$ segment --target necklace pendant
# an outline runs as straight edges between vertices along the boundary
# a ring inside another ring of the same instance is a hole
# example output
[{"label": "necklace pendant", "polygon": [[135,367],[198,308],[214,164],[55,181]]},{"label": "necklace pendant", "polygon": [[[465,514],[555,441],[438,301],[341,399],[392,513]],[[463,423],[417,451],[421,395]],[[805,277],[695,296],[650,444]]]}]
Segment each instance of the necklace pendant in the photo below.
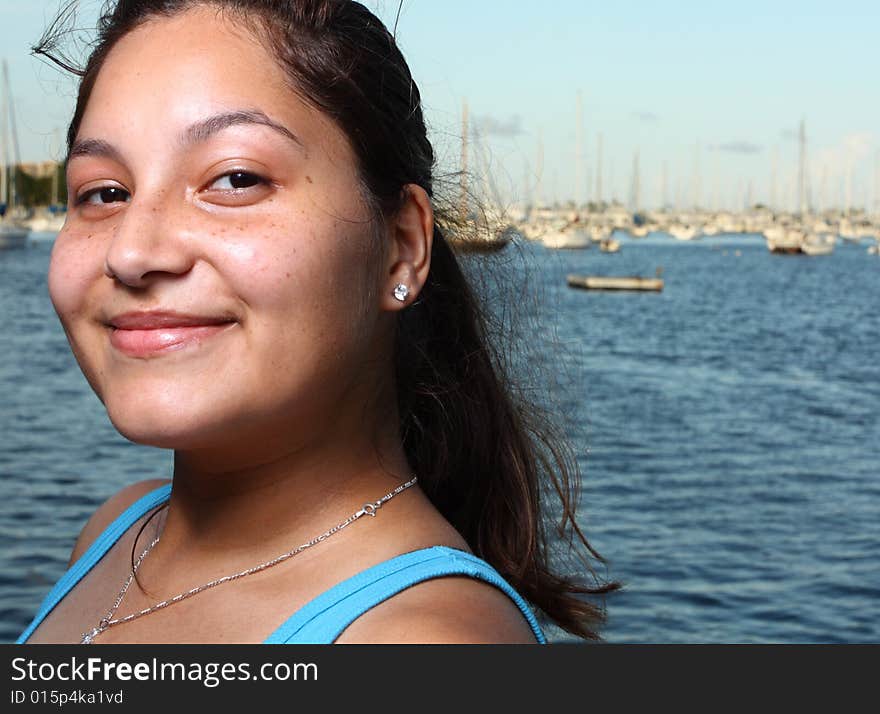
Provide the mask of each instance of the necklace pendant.
[{"label": "necklace pendant", "polygon": [[102,630],[98,628],[94,628],[89,632],[84,634],[80,644],[92,644],[94,639]]}]

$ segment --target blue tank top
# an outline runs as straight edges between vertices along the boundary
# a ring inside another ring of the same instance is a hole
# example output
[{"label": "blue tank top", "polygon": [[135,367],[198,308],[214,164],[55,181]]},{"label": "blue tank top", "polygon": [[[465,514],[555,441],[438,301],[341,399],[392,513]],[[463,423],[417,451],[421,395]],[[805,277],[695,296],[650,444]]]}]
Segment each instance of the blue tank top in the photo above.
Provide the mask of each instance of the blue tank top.
[{"label": "blue tank top", "polygon": [[[493,585],[508,595],[521,611],[539,643],[546,643],[545,637],[531,609],[525,601],[488,563],[468,553],[445,546],[435,546],[414,551],[389,559],[355,575],[329,589],[299,609],[266,639],[264,644],[329,644],[334,642],[348,626],[362,614],[406,588],[430,579],[446,576],[465,576],[481,580]],[[32,622],[17,640],[17,644],[24,644],[43,620],[109,550],[127,530],[152,509],[168,501],[172,485],[168,484],[140,498],[115,519],[63,576],[45,598]]]}]

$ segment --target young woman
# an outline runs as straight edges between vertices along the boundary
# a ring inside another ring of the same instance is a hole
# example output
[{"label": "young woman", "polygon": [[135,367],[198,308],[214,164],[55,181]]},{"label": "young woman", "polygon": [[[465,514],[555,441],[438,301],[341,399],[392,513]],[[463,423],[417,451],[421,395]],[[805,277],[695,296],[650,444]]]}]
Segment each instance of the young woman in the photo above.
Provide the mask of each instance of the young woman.
[{"label": "young woman", "polygon": [[[174,480],[140,482],[111,497],[87,522],[73,550],[70,567],[19,641],[109,643],[185,642],[526,643],[545,640],[531,607],[578,636],[594,637],[603,612],[581,596],[613,590],[553,573],[544,533],[546,496],[562,497],[561,523],[587,558],[595,555],[573,523],[566,453],[529,419],[529,407],[515,400],[487,342],[484,321],[431,206],[433,151],[426,135],[418,91],[391,34],[365,7],[347,0],[120,0],[101,20],[98,42],[84,70],[68,140],[69,217],[54,246],[49,273],[49,292],[79,364],[119,432],[132,441],[174,450]],[[51,53],[51,37],[38,52]]]}]

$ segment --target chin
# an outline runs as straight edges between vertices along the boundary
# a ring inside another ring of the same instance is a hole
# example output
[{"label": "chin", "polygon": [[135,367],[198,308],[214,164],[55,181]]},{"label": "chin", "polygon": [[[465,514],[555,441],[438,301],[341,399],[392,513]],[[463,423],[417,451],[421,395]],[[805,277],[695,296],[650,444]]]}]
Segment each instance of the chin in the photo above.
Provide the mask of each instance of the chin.
[{"label": "chin", "polygon": [[138,418],[136,421],[118,417],[114,417],[111,413],[110,421],[121,435],[133,443],[162,449],[181,450],[202,448],[208,444],[209,439],[197,429],[172,422],[155,423],[152,419]]},{"label": "chin", "polygon": [[216,420],[206,419],[204,413],[200,414],[196,404],[188,403],[186,408],[182,408],[180,404],[170,405],[142,400],[120,404],[115,400],[106,400],[105,405],[110,421],[120,434],[130,441],[142,445],[165,449],[180,450],[203,448],[217,442],[217,434],[222,430]]}]

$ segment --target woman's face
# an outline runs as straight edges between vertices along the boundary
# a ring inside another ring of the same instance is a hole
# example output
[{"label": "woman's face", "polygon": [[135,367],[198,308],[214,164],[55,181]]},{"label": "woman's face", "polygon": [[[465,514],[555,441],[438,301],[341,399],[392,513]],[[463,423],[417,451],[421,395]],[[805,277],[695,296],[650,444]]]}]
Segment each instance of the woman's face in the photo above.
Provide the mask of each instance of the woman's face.
[{"label": "woman's face", "polygon": [[361,192],[354,155],[342,131],[293,93],[276,61],[247,32],[238,32],[212,10],[198,9],[171,18],[155,20],[125,36],[112,50],[97,78],[68,163],[69,218],[53,249],[49,275],[50,294],[81,368],[119,430],[134,441],[170,448],[202,448],[288,430],[316,428],[364,382],[365,368],[381,353],[383,318],[377,293],[382,282],[383,251]]}]

